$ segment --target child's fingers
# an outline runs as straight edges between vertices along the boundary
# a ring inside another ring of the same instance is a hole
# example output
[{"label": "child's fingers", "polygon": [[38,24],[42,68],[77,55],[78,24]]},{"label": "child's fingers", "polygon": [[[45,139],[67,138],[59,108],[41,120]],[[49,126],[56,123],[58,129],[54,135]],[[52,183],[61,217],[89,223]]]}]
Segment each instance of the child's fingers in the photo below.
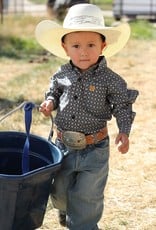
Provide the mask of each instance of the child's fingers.
[{"label": "child's fingers", "polygon": [[121,134],[118,134],[117,139],[116,137],[115,144],[117,144],[117,146],[120,142],[120,145],[118,147],[118,151],[124,154],[125,153],[127,153],[129,149],[129,140],[127,135],[123,133],[119,133]]}]

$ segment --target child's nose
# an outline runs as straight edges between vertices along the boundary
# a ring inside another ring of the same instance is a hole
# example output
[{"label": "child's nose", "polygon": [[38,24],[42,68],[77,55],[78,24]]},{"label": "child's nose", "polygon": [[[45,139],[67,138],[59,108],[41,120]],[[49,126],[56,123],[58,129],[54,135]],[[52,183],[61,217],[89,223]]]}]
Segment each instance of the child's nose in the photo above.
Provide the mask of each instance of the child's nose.
[{"label": "child's nose", "polygon": [[83,56],[87,56],[88,54],[87,49],[86,48],[82,48],[81,51],[81,55]]}]

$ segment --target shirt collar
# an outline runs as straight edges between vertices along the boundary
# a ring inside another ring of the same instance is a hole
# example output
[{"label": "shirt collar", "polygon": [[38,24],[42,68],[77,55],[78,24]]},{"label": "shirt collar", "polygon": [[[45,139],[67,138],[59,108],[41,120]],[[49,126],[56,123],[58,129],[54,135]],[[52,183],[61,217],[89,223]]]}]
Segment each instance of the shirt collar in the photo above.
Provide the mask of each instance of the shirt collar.
[{"label": "shirt collar", "polygon": [[[88,72],[93,72],[97,70],[98,69],[100,69],[98,67],[102,68],[107,67],[107,63],[105,57],[103,56],[99,56],[99,58],[96,64],[95,64],[89,68],[89,69],[85,71],[85,73]],[[74,70],[74,69],[78,72],[80,73],[79,68],[73,64],[73,63],[70,59],[69,63],[72,69]]]}]

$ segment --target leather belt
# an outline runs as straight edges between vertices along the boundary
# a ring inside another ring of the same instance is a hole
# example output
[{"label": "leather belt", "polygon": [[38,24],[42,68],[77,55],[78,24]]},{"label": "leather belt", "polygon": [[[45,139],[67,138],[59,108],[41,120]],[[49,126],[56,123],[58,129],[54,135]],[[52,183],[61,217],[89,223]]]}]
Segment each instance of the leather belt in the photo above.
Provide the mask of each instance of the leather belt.
[{"label": "leather belt", "polygon": [[96,133],[91,134],[87,135],[82,134],[84,133],[66,131],[62,131],[62,132],[58,130],[57,131],[57,138],[62,141],[65,145],[66,143],[64,143],[64,135],[66,133],[71,133],[71,134],[74,139],[74,134],[78,134],[80,137],[81,133],[83,136],[79,139],[83,139],[81,138],[85,139],[85,143],[86,145],[90,145],[95,144],[102,140],[108,136],[108,131],[107,127],[105,127],[103,128]]}]

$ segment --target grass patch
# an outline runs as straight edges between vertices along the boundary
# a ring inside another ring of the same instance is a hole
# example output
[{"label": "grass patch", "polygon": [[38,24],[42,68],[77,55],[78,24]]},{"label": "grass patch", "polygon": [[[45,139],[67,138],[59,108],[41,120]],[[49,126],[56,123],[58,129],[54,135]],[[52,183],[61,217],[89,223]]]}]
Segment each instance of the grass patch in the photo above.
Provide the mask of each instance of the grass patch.
[{"label": "grass patch", "polygon": [[120,220],[119,223],[119,225],[123,226],[127,226],[128,224],[129,223],[125,220]]},{"label": "grass patch", "polygon": [[132,31],[132,38],[137,39],[145,40],[154,39],[156,38],[156,30],[153,24],[146,20],[138,20],[134,21],[130,23]]},{"label": "grass patch", "polygon": [[7,15],[9,16],[5,16],[5,18],[4,22],[0,27],[1,32],[0,37],[0,42],[1,46],[0,47],[0,57],[4,57],[20,59],[22,58],[25,59],[32,57],[30,56],[39,55],[45,53],[45,52],[42,47],[38,44],[35,38],[34,33],[35,27],[40,20],[42,20],[42,18],[38,18],[36,17],[19,15],[11,16]]},{"label": "grass patch", "polygon": [[94,4],[100,7],[101,9],[106,10],[111,10],[112,8],[113,1],[111,0],[91,0],[90,3]]},{"label": "grass patch", "polygon": [[30,0],[30,2],[37,4],[46,4],[47,1],[43,0]]},{"label": "grass patch", "polygon": [[0,35],[0,45],[1,43],[0,50],[0,56],[11,58],[21,59],[22,58],[26,59],[31,57],[35,55],[39,55],[44,53],[43,49],[39,46],[35,40],[31,38],[22,38],[11,35],[12,36],[6,36]]}]

